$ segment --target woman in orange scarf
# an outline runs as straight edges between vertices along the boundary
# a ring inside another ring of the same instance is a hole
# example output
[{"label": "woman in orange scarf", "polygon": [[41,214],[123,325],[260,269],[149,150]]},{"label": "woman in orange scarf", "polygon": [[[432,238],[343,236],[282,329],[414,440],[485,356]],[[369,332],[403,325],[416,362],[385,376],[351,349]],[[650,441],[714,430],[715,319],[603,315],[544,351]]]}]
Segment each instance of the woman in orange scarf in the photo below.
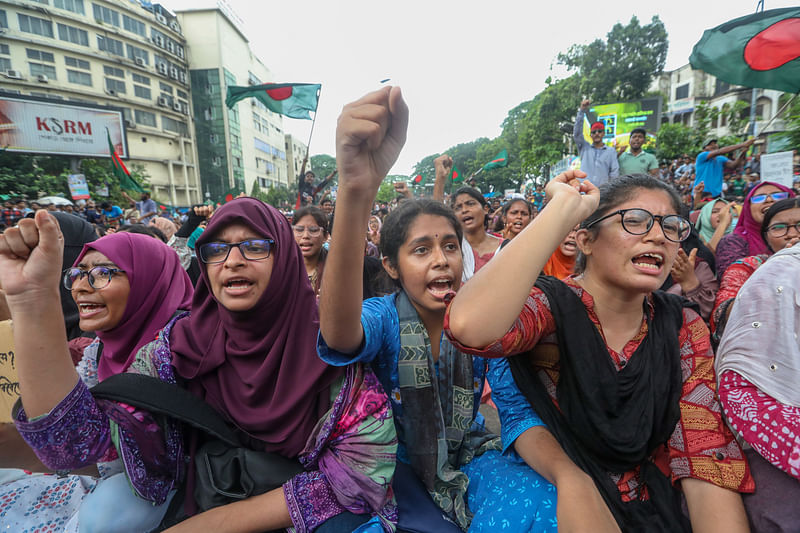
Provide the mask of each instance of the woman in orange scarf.
[{"label": "woman in orange scarf", "polygon": [[573,274],[576,256],[578,251],[576,241],[576,233],[579,228],[575,227],[565,238],[546,263],[543,269],[543,274],[555,277],[558,279],[563,279]]}]

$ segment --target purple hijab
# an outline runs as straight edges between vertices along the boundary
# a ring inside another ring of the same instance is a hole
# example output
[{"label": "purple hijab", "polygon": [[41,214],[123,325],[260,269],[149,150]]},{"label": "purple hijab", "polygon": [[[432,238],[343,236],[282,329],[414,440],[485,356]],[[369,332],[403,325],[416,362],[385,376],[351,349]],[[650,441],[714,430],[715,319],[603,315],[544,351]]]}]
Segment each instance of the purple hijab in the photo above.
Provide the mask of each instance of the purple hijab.
[{"label": "purple hijab", "polygon": [[316,345],[319,322],[315,295],[309,283],[302,256],[287,219],[272,207],[252,198],[240,198],[225,204],[213,216],[206,230],[197,241],[196,247],[212,242],[222,229],[234,224],[243,224],[276,243],[271,255],[273,266],[268,286],[253,309],[242,312],[231,312],[217,302],[209,285],[207,270],[203,264],[193,300],[190,318],[177,321],[170,338],[174,366],[178,374],[187,381],[187,388],[226,416],[238,427],[264,445],[264,450],[295,458],[303,449],[316,424],[330,407],[330,385],[344,370],[325,365],[317,356]]},{"label": "purple hijab", "polygon": [[155,339],[157,334],[169,321],[178,309],[188,310],[193,291],[190,279],[181,265],[177,253],[159,240],[147,235],[127,233],[115,233],[86,244],[75,262],[76,266],[89,250],[95,250],[103,254],[126,273],[130,286],[130,291],[123,316],[119,324],[111,330],[95,332],[103,343],[103,350],[98,367],[98,376],[101,381],[112,375],[122,373],[130,366],[140,348]]},{"label": "purple hijab", "polygon": [[764,181],[755,185],[747,195],[743,203],[741,212],[734,233],[744,238],[749,243],[748,255],[772,254],[764,241],[761,234],[761,224],[755,221],[750,213],[751,199],[762,185],[770,185],[775,187],[782,191],[789,193],[789,197],[796,196],[792,190],[780,184],[774,182]]}]

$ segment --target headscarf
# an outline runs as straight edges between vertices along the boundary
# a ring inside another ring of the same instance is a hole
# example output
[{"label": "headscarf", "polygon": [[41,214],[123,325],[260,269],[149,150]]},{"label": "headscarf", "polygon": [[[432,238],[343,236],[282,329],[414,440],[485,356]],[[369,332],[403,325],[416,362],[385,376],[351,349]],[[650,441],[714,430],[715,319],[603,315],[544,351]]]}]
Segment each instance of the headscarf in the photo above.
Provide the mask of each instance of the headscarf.
[{"label": "headscarf", "polygon": [[747,195],[744,201],[737,225],[733,233],[741,236],[747,240],[749,246],[748,255],[770,254],[770,250],[761,235],[761,224],[753,219],[750,210],[752,196],[754,196],[760,187],[764,185],[771,185],[777,188],[781,191],[788,192],[790,197],[794,197],[795,193],[790,189],[780,184],[774,182],[764,181],[754,186]]},{"label": "headscarf", "polygon": [[242,312],[230,312],[216,300],[209,285],[207,267],[203,265],[194,296],[190,318],[177,321],[170,339],[174,366],[178,374],[187,381],[187,388],[226,416],[244,432],[263,443],[264,450],[295,458],[303,449],[309,436],[330,405],[330,385],[344,370],[328,366],[318,358],[316,348],[319,321],[315,295],[309,283],[301,252],[295,241],[288,220],[275,209],[253,198],[239,198],[225,204],[213,216],[206,230],[197,241],[198,248],[211,241],[225,228],[234,224],[243,224],[276,243],[271,255],[273,266],[270,280],[262,296],[252,309]]},{"label": "headscarf", "polygon": [[576,256],[569,257],[563,254],[559,245],[548,260],[543,269],[544,274],[562,280],[573,274],[576,260]]},{"label": "headscarf", "polygon": [[[717,202],[721,202],[725,204],[726,208],[730,208],[730,202],[721,198],[717,198],[708,202],[701,210],[695,226],[699,234],[706,243],[711,241],[715,232],[711,222],[712,212]],[[732,219],[730,226],[724,233],[726,235],[735,229],[734,223]]]},{"label": "headscarf", "polygon": [[189,309],[193,290],[191,283],[175,252],[159,240],[147,235],[122,232],[107,235],[85,246],[75,262],[76,266],[89,250],[95,250],[105,255],[119,268],[125,272],[130,285],[130,290],[122,320],[112,330],[96,332],[103,344],[103,350],[98,367],[98,375],[101,381],[108,377],[125,371],[130,365],[141,347],[155,339],[157,334],[169,321],[176,311]]},{"label": "headscarf", "polygon": [[[84,219],[75,215],[61,212],[53,212],[52,214],[57,220],[64,238],[64,252],[62,260],[62,270],[71,267],[81,252],[85,244],[93,241],[98,238],[93,226]],[[79,327],[79,312],[70,291],[65,288],[63,284],[59,284],[61,304],[68,340],[80,337],[82,333]]]},{"label": "headscarf", "polygon": [[160,230],[166,237],[168,242],[177,231],[177,229],[174,223],[168,219],[160,216],[156,216],[150,221],[150,225],[154,226]]}]

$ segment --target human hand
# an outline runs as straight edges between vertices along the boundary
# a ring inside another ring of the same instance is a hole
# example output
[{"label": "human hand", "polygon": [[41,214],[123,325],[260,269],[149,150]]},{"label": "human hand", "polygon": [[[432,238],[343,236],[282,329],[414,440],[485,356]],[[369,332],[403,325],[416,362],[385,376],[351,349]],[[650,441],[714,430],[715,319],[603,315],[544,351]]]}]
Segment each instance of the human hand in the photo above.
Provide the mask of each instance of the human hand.
[{"label": "human hand", "polygon": [[581,102],[580,106],[581,110],[585,111],[588,110],[591,104],[591,100],[589,99],[585,99]]},{"label": "human hand", "polygon": [[393,183],[395,192],[396,192],[410,198],[412,195],[410,189],[405,181],[401,181]]},{"label": "human hand", "polygon": [[578,170],[571,170],[560,174],[548,182],[545,188],[546,198],[547,203],[557,198],[571,198],[577,201],[577,206],[571,211],[570,215],[574,214],[576,219],[576,223],[581,221],[593,213],[599,204],[599,189],[588,180],[584,179],[587,175],[585,172]]},{"label": "human hand", "polygon": [[0,237],[0,285],[6,293],[7,299],[12,307],[14,302],[29,295],[40,293],[53,293],[57,298],[64,244],[63,237],[56,219],[48,214],[46,210],[39,210],[33,219],[21,219],[16,227],[6,229]]},{"label": "human hand", "polygon": [[557,487],[558,494],[557,511],[558,531],[570,533],[590,531],[608,533],[620,533],[619,527],[592,480],[584,474],[569,480],[560,480]]},{"label": "human hand", "polygon": [[730,226],[733,216],[732,210],[736,208],[730,203],[730,207],[719,212],[719,218],[718,227],[722,226],[723,228],[727,228]]},{"label": "human hand", "polygon": [[704,191],[704,182],[700,181],[693,189],[693,195],[696,196],[701,195]]},{"label": "human hand", "polygon": [[200,217],[204,217],[205,219],[209,219],[213,213],[215,209],[213,205],[201,205],[199,206],[195,206],[193,209],[194,214]]},{"label": "human hand", "polygon": [[671,274],[674,282],[679,284],[685,293],[691,291],[699,285],[699,281],[696,276],[695,271],[697,248],[693,248],[688,256],[683,249],[679,249],[676,257],[671,269]]},{"label": "human hand", "polygon": [[397,159],[406,139],[408,122],[408,108],[404,101],[399,87],[386,87],[366,95],[360,99],[345,106],[337,122],[336,139],[336,158],[339,171],[339,188],[355,190],[376,194],[381,182]]},{"label": "human hand", "polygon": [[453,160],[448,154],[443,154],[438,157],[434,159],[434,164],[436,175],[439,175],[441,172],[447,175],[452,171],[453,164]]},{"label": "human hand", "polygon": [[744,147],[749,147],[753,145],[755,143],[756,139],[757,138],[751,138],[749,139],[743,143]]}]

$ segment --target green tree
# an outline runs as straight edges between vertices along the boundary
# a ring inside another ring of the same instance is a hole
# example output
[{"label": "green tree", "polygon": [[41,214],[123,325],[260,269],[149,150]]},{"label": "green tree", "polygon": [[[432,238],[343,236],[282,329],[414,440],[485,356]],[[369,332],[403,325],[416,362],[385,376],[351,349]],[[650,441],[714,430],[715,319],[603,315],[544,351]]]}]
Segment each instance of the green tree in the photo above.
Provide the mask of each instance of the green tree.
[{"label": "green tree", "polygon": [[[796,149],[800,148],[800,98],[794,98],[782,113],[782,117],[785,121],[786,125],[786,131],[781,135],[789,140],[791,149]],[[781,108],[794,96],[786,93],[780,97],[779,102]]]},{"label": "green tree", "polygon": [[587,95],[597,102],[625,101],[640,98],[646,93],[654,76],[662,73],[668,49],[667,31],[659,17],[654,15],[649,24],[642,26],[635,15],[626,26],[616,23],[606,37],[605,41],[598,39],[587,45],[574,45],[565,53],[558,54],[558,61],[580,76],[579,90],[575,95]]},{"label": "green tree", "polygon": [[[310,159],[311,164],[311,168],[315,174],[317,179],[323,179],[336,169],[336,159],[330,155],[324,154],[312,155]],[[336,178],[333,178],[332,184],[337,182]]]},{"label": "green tree", "polygon": [[380,203],[388,203],[396,197],[396,193],[394,189],[393,182],[388,179],[384,179],[379,188],[378,192],[376,196],[376,201]]},{"label": "green tree", "polygon": [[677,123],[675,124],[666,124],[662,125],[658,132],[656,144],[656,156],[660,161],[676,159],[685,153],[692,157],[698,152],[692,128]]}]

